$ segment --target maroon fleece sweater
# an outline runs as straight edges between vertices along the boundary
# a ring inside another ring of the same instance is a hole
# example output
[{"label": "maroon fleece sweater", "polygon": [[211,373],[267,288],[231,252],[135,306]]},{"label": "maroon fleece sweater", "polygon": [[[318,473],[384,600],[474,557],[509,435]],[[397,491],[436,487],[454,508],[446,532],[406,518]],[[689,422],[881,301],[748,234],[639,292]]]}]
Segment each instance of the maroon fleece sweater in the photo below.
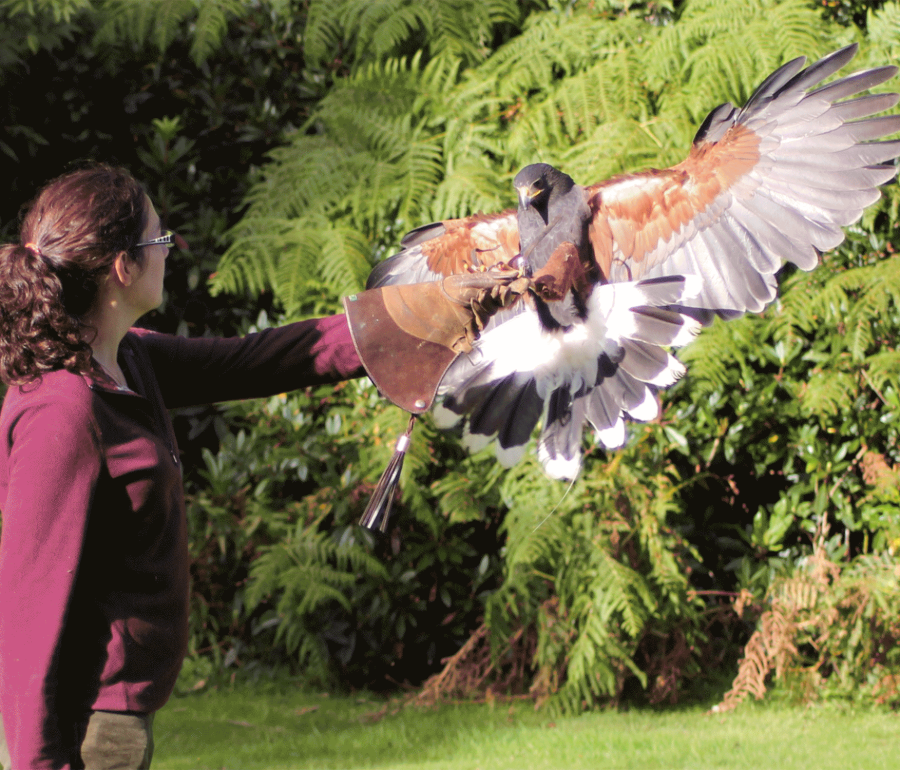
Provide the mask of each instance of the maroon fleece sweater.
[{"label": "maroon fleece sweater", "polygon": [[60,370],[46,375],[37,384],[9,389],[0,412],[0,509],[3,513],[0,546],[0,705],[14,768],[68,768],[79,756],[78,726],[92,709],[149,712],[159,709],[170,696],[185,654],[187,642],[189,571],[185,514],[178,452],[167,408],[270,395],[313,384],[334,382],[364,375],[343,315],[294,324],[238,339],[189,339],[135,330],[124,338],[118,359],[133,392],[119,391],[92,377]]}]

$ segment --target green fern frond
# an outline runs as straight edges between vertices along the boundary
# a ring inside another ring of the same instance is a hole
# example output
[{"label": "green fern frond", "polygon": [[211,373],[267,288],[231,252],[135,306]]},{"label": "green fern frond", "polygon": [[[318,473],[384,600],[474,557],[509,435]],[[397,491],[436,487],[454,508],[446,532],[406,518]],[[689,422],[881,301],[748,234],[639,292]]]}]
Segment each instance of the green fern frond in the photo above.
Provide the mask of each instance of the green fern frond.
[{"label": "green fern frond", "polygon": [[404,0],[369,0],[369,2],[355,4],[358,15],[356,19],[349,15],[345,17],[345,25],[357,28],[360,32],[357,47],[358,52],[369,51],[379,58],[395,53],[402,43],[411,37],[420,36],[426,39],[433,37],[435,20],[433,12],[434,8],[427,8],[428,3],[408,3]]},{"label": "green fern frond", "polygon": [[783,293],[784,320],[805,333],[813,333],[821,327],[843,329],[841,350],[846,351],[854,361],[861,362],[878,347],[878,336],[885,324],[890,325],[898,320],[896,309],[900,300],[900,265],[896,259],[884,259],[874,264],[841,270],[830,275],[824,272],[819,276],[802,276],[792,282],[790,290]]},{"label": "green fern frond", "polygon": [[632,639],[636,639],[643,629],[656,603],[644,577],[638,572],[615,559],[607,551],[598,549],[597,580],[592,586],[592,611],[597,612],[607,627],[607,633],[618,625]]},{"label": "green fern frond", "polygon": [[316,212],[324,214],[336,211],[354,183],[352,174],[355,170],[353,154],[338,141],[319,136],[309,137],[296,137],[288,146],[273,150],[264,172],[250,190],[246,198],[249,207],[246,219],[289,218]]},{"label": "green fern frond", "polygon": [[478,212],[494,212],[514,207],[511,179],[506,179],[493,168],[485,164],[483,159],[467,159],[456,159],[453,169],[445,173],[435,189],[430,212],[425,218],[437,221],[447,218],[463,217]]},{"label": "green fern frond", "polygon": [[591,31],[596,30],[596,23],[586,14],[562,16],[552,13],[532,14],[524,31],[493,53],[489,60],[478,68],[479,80],[491,84],[500,100],[509,103],[515,103],[533,90],[545,88],[562,74],[576,70],[578,62],[584,61],[585,53],[590,48]]},{"label": "green fern frond", "polygon": [[866,27],[868,44],[866,48],[867,62],[872,66],[877,66],[886,61],[896,61],[900,55],[900,3],[894,2],[886,2],[878,10],[868,9]]},{"label": "green fern frond", "polygon": [[548,566],[554,562],[568,531],[561,518],[555,515],[549,515],[550,509],[541,517],[542,506],[527,509],[523,506],[510,510],[504,520],[504,529],[508,532],[506,567],[511,574],[520,568],[546,573]]},{"label": "green fern frond", "polygon": [[717,321],[678,353],[678,358],[687,365],[691,390],[700,395],[713,392],[733,382],[740,373],[740,365],[746,365],[743,352],[757,344],[755,338],[756,331],[753,319],[745,318],[727,322]]},{"label": "green fern frond", "polygon": [[[643,560],[654,561],[667,546],[661,526],[673,508],[672,496],[661,491],[670,484],[661,476],[658,487],[632,475],[628,459],[585,465],[584,474],[563,497],[560,489],[551,500],[543,489],[546,480],[515,468],[507,472],[500,489],[510,508],[503,525],[507,536],[505,562],[507,569],[503,586],[487,605],[486,620],[493,633],[502,634],[514,620],[521,623],[536,612],[539,637],[535,663],[540,671],[557,671],[560,684],[554,701],[559,709],[575,712],[619,694],[626,674],[646,682],[646,676],[634,660],[635,649],[652,619],[658,615],[661,597],[686,607],[687,582],[674,560],[667,560],[656,569],[645,569]],[[625,540],[635,540],[633,554],[641,554],[641,568],[618,556],[617,551]]]},{"label": "green fern frond", "polygon": [[244,221],[236,233],[233,243],[221,258],[217,272],[211,278],[212,293],[246,290],[258,292],[274,288],[288,313],[297,312],[302,305],[306,290],[324,284],[338,297],[361,290],[371,268],[369,258],[372,246],[366,236],[347,224],[333,223],[317,214],[298,219],[265,218],[260,217]]},{"label": "green fern frond", "polygon": [[881,389],[891,386],[895,386],[900,379],[900,351],[892,350],[873,355],[867,359],[867,372],[869,380],[876,388]]},{"label": "green fern frond", "polygon": [[492,0],[488,2],[476,0],[472,2],[439,3],[440,12],[435,15],[436,32],[433,50],[436,55],[448,54],[470,64],[482,61],[490,52],[489,40],[493,35],[493,30],[499,25],[517,23],[521,14],[520,4],[515,0]]},{"label": "green fern frond", "polygon": [[358,61],[368,61],[397,55],[413,41],[427,40],[429,56],[451,55],[471,64],[483,59],[490,50],[484,41],[492,39],[495,26],[517,21],[521,12],[515,0],[458,0],[451,2],[439,0],[312,0],[307,23],[307,54],[310,60],[322,64],[342,44],[349,46]]},{"label": "green fern frond", "polygon": [[605,635],[602,627],[588,628],[587,633],[579,635],[571,650],[569,663],[566,673],[566,680],[555,699],[557,707],[567,713],[577,714],[618,695],[625,678],[623,674],[626,669],[645,685],[647,676],[636,666],[631,658],[632,651],[613,637]]},{"label": "green fern frond", "polygon": [[52,19],[55,23],[69,24],[73,18],[82,11],[91,7],[93,0],[0,0],[0,13],[5,14],[7,18],[13,18],[21,14],[25,14],[36,19],[42,16]]},{"label": "green fern frond", "polygon": [[191,46],[191,55],[196,64],[200,64],[213,54],[227,31],[228,22],[233,18],[238,17],[244,10],[244,3],[240,0],[200,0],[197,15],[194,37]]},{"label": "green fern frond", "polygon": [[543,605],[536,661],[539,667],[561,668],[566,674],[555,700],[561,710],[577,713],[601,701],[619,695],[626,671],[645,683],[647,678],[634,661],[634,649],[657,603],[645,579],[640,573],[616,559],[608,552],[609,545],[597,532],[598,520],[589,514],[574,517],[581,522],[565,534],[562,558],[556,560],[558,573],[553,592],[559,597],[558,604]]},{"label": "green fern frond", "polygon": [[500,487],[501,497],[510,509],[502,523],[507,539],[507,564],[510,570],[521,564],[533,569],[541,569],[554,560],[553,556],[560,548],[565,536],[564,517],[575,495],[560,487],[541,473],[534,455],[530,453],[519,464],[507,471]]},{"label": "green fern frond", "polygon": [[[689,146],[689,139],[671,142],[669,147],[656,136],[660,133],[660,119],[654,118],[645,121],[640,118],[621,116],[606,120],[589,136],[583,141],[562,152],[560,162],[574,177],[587,183],[594,183],[619,174],[641,171],[649,167],[662,167],[681,160]],[[692,134],[690,127],[685,123],[684,136],[688,137]]]},{"label": "green fern frond", "polygon": [[161,51],[165,51],[175,38],[180,26],[189,20],[194,20],[191,56],[198,64],[207,59],[217,48],[227,30],[227,22],[243,13],[244,6],[241,0],[144,0],[138,3],[131,0],[104,0],[102,5],[103,23],[97,33],[97,39],[107,43],[114,43],[124,40],[139,46],[152,43]]},{"label": "green fern frond", "polygon": [[303,303],[304,291],[311,281],[321,281],[338,296],[344,296],[358,291],[363,287],[370,268],[369,257],[371,247],[367,238],[357,230],[340,222],[331,223],[318,217],[291,220],[279,239],[279,250],[281,254],[275,273],[275,280],[273,284],[288,313],[296,312]]},{"label": "green fern frond", "polygon": [[877,337],[886,324],[896,326],[900,304],[900,265],[895,258],[881,261],[871,268],[858,268],[850,272],[858,275],[862,280],[859,297],[853,305],[846,320],[848,331],[850,353],[856,361],[861,361],[866,355],[880,348]]},{"label": "green fern frond", "polygon": [[[422,72],[416,61],[392,61],[369,66],[323,101],[316,119],[335,129],[326,136],[298,136],[290,146],[276,150],[266,172],[249,193],[249,212],[232,234],[236,242],[223,258],[213,285],[215,290],[256,287],[266,278],[284,307],[299,308],[307,278],[321,279],[338,294],[353,293],[364,285],[373,250],[371,239],[384,231],[386,222],[406,221],[418,224],[427,214],[444,170],[440,143],[433,140],[422,121],[403,111],[393,114],[397,106],[409,102],[402,94],[411,93]],[[250,264],[261,258],[262,265]]]},{"label": "green fern frond", "polygon": [[344,39],[341,22],[342,10],[348,4],[348,0],[311,0],[308,7],[306,24],[304,30],[304,52],[309,62],[321,65],[328,63],[340,49]]},{"label": "green fern frond", "polygon": [[677,513],[679,508],[675,501],[675,490],[666,476],[657,476],[652,486],[655,491],[637,511],[637,532],[642,551],[646,554],[649,567],[649,578],[660,591],[667,601],[677,605],[682,603],[687,595],[688,581],[682,566],[676,557],[672,534],[663,531],[663,527],[668,518]]},{"label": "green fern frond", "polygon": [[565,149],[591,138],[604,139],[594,150],[599,153],[619,151],[621,144],[607,139],[606,128],[623,119],[640,120],[646,118],[646,95],[638,85],[640,66],[637,51],[629,47],[624,47],[549,87],[545,98],[532,102],[530,106],[522,110],[521,117],[514,125],[510,137],[511,146],[515,147],[522,143],[517,134],[531,135],[534,147],[532,152],[539,152],[547,145],[554,146],[560,143]]},{"label": "green fern frond", "polygon": [[444,475],[432,484],[432,490],[437,497],[439,510],[452,523],[479,520],[484,520],[488,514],[486,510],[495,499],[495,495],[505,473],[505,468],[483,456],[466,455],[456,466],[456,472]]},{"label": "green fern frond", "polygon": [[117,40],[126,41],[138,46],[152,43],[163,50],[171,43],[181,22],[196,12],[196,5],[190,0],[151,0],[145,3],[135,3],[128,0],[106,0],[103,5],[104,21],[97,33],[98,42],[111,43]]},{"label": "green fern frond", "polygon": [[400,197],[398,201],[397,215],[400,219],[410,222],[418,221],[428,208],[422,206],[422,202],[431,200],[443,178],[444,172],[443,156],[439,145],[432,139],[423,137],[421,132],[416,131],[417,138],[409,144],[399,165],[401,186],[399,190]]},{"label": "green fern frond", "polygon": [[839,415],[846,407],[848,401],[858,389],[857,379],[851,374],[833,369],[825,371],[816,371],[810,375],[805,387],[800,393],[800,402],[805,414],[812,416],[821,416],[825,417]]},{"label": "green fern frond", "polygon": [[214,296],[222,292],[236,293],[245,290],[255,293],[260,293],[269,289],[274,284],[277,261],[272,244],[272,230],[268,229],[267,224],[280,229],[285,221],[277,219],[267,221],[260,218],[257,222],[257,227],[242,226],[239,234],[234,234],[231,245],[220,258],[216,272],[210,276],[210,290]]},{"label": "green fern frond", "polygon": [[280,613],[303,615],[328,602],[336,602],[350,609],[345,593],[342,589],[356,581],[359,572],[383,577],[386,573],[380,562],[361,547],[350,542],[336,543],[328,534],[316,529],[315,525],[299,524],[292,536],[268,549],[253,562],[246,598],[250,606],[255,606],[268,596],[275,593],[279,594],[277,606]]},{"label": "green fern frond", "polygon": [[[686,112],[694,123],[704,117],[714,105],[727,101],[743,104],[762,79],[783,62],[800,55],[815,56],[823,46],[817,12],[801,0],[786,0],[779,2],[765,0],[737,3],[717,0],[689,3],[678,23],[665,28],[652,46],[652,53],[645,60],[647,76],[651,88],[661,92],[661,111]],[[667,88],[668,83],[678,83],[674,88]],[[672,73],[682,73],[673,79]]]}]

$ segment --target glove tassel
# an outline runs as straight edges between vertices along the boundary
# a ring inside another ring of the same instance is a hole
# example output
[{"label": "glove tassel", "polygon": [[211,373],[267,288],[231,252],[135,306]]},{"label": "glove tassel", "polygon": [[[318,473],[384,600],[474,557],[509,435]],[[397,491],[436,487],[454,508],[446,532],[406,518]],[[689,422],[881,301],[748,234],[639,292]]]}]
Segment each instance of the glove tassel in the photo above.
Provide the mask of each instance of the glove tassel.
[{"label": "glove tassel", "polygon": [[404,460],[411,440],[411,435],[417,415],[413,414],[410,418],[407,429],[398,439],[393,457],[381,477],[359,522],[361,526],[371,529],[377,528],[382,532],[386,531],[388,522]]}]

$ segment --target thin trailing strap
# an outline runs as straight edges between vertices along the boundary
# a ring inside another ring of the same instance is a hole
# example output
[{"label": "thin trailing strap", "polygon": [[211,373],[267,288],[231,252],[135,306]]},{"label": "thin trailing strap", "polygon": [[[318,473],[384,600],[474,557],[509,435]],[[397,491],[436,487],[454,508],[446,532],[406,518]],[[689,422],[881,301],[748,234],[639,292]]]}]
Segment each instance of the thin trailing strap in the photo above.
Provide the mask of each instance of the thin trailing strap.
[{"label": "thin trailing strap", "polygon": [[411,414],[406,431],[398,438],[394,455],[381,477],[360,520],[360,525],[369,529],[378,529],[382,532],[386,531],[395,494],[406,453],[411,441],[411,435],[418,415]]}]

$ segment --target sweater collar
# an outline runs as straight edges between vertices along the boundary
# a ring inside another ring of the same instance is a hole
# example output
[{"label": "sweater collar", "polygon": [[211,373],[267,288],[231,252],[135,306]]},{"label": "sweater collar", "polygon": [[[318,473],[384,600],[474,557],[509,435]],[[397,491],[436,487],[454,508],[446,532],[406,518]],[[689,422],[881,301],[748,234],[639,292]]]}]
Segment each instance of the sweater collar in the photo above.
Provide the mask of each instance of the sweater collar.
[{"label": "sweater collar", "polygon": [[132,352],[127,345],[123,344],[119,348],[118,361],[120,366],[127,379],[125,386],[119,384],[95,359],[91,359],[92,368],[83,374],[89,386],[93,390],[140,396],[141,394],[134,390],[130,383],[134,381],[130,366],[133,356]]}]

